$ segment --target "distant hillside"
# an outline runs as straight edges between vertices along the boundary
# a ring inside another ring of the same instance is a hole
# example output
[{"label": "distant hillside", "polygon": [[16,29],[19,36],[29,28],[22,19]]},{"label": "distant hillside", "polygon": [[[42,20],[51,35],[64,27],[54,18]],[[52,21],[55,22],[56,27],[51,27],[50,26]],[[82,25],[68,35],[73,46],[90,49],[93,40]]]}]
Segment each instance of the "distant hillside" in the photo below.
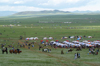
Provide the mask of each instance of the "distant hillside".
[{"label": "distant hillside", "polygon": [[100,11],[88,11],[90,10],[85,11],[81,11],[75,10],[77,11],[73,11],[73,13],[100,13]]},{"label": "distant hillside", "polygon": [[71,13],[69,11],[65,11],[53,10],[54,11],[48,10],[50,11],[45,10],[43,11],[31,11],[19,12],[13,15],[24,16],[33,16],[31,15],[36,16],[50,15],[57,15],[62,14],[66,14]]},{"label": "distant hillside", "polygon": [[13,18],[22,18],[26,17],[24,18],[29,17],[39,17],[44,16],[57,15],[100,15],[100,11],[77,11],[79,10],[71,12],[70,11],[66,11],[54,10],[44,10],[42,11],[25,11],[21,12],[11,11],[0,11],[0,17],[5,16],[7,16]]},{"label": "distant hillside", "polygon": [[100,11],[72,11],[74,12],[67,11],[53,10],[46,10],[42,11],[29,11],[19,12],[13,15],[14,16],[20,17],[18,16],[23,17],[38,17],[43,16],[56,15],[100,15]]},{"label": "distant hillside", "polygon": [[14,11],[0,11],[0,16],[7,16],[12,15],[18,12]]}]

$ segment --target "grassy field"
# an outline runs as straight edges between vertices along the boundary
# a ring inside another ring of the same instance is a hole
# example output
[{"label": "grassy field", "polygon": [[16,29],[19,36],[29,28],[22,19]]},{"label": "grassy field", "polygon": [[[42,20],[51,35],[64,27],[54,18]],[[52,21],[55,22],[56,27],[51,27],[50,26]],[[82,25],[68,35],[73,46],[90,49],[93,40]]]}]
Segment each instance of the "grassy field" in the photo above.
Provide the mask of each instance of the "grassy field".
[{"label": "grassy field", "polygon": [[[76,53],[76,51],[74,51],[70,53],[71,52],[67,53],[66,53],[68,49],[62,49],[63,48],[57,49],[53,49],[52,47],[52,51],[50,53],[46,53],[42,52],[37,49],[31,48],[30,50],[26,49],[22,49],[21,47],[21,50],[24,51],[20,54],[1,54],[0,52],[0,60],[1,58],[0,65],[3,66],[19,66],[17,65],[24,66],[31,66],[29,65],[38,66],[52,66],[50,65],[55,66],[85,66],[83,65],[88,66],[96,66],[94,65],[98,66],[100,65],[99,60],[100,62],[100,53],[99,55],[95,55],[89,54],[91,55],[86,54],[88,53],[88,50],[84,49],[81,51],[80,50],[81,58],[74,60],[74,53]],[[64,52],[64,54],[63,55],[59,54],[61,53],[61,50],[65,51]]]},{"label": "grassy field", "polygon": [[[100,54],[96,55],[88,54],[88,49],[84,49],[81,51],[77,51],[81,54],[81,58],[74,60],[74,54],[78,52],[75,50],[75,48],[73,52],[71,52],[67,53],[68,49],[64,48],[58,48],[56,49],[49,46],[47,47],[50,48],[52,51],[50,53],[42,52],[42,50],[39,51],[38,44],[40,44],[40,39],[41,41],[43,37],[47,37],[52,36],[54,39],[48,41],[56,40],[63,41],[68,40],[72,41],[78,39],[61,39],[61,37],[66,36],[84,36],[84,35],[88,36],[92,36],[95,38],[84,38],[81,40],[79,41],[88,40],[92,41],[96,40],[100,40],[100,19],[100,15],[56,15],[58,16],[53,16],[35,17],[22,18],[12,17],[1,17],[0,20],[0,33],[2,33],[2,35],[0,35],[0,44],[2,44],[6,43],[6,45],[4,46],[13,45],[16,49],[19,41],[21,45],[22,44],[25,42],[25,38],[28,37],[36,37],[40,38],[37,40],[27,41],[30,42],[35,42],[34,47],[30,47],[32,48],[30,49],[29,50],[27,45],[25,48],[21,48],[19,47],[22,51],[22,53],[20,54],[9,54],[11,53],[5,54],[7,53],[3,54],[0,51],[0,66],[35,66],[98,66],[100,65],[99,60],[100,62]],[[19,40],[21,35],[22,37],[23,35],[23,39],[21,40]],[[65,51],[64,52],[64,54],[61,54],[61,50]],[[10,24],[15,26],[9,26]],[[12,48],[8,48],[9,51]],[[22,26],[17,26],[18,24]],[[72,23],[69,23],[70,21]],[[68,23],[66,23],[67,21]],[[45,39],[44,41],[46,41]],[[1,50],[1,46],[0,48]]]}]

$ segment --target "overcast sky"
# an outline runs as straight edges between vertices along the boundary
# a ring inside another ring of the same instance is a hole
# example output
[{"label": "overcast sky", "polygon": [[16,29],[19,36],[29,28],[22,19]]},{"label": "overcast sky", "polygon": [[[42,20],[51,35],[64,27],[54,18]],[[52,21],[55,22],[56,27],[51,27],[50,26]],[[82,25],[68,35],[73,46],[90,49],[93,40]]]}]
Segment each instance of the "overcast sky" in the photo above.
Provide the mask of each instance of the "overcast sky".
[{"label": "overcast sky", "polygon": [[87,11],[85,10],[95,11],[99,10],[100,12],[100,0],[0,0],[0,11],[33,11],[48,10],[55,10],[56,8],[56,10],[71,11],[79,10],[80,11]]}]

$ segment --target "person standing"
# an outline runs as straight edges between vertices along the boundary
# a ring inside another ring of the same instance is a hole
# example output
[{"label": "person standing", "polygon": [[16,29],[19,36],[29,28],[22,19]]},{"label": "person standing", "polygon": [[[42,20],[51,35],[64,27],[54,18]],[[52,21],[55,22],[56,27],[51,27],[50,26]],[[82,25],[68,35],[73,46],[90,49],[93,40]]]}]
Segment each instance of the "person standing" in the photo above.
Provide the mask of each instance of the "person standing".
[{"label": "person standing", "polygon": [[80,53],[78,53],[78,58],[80,58]]},{"label": "person standing", "polygon": [[19,54],[19,49],[17,47],[17,51]]},{"label": "person standing", "polygon": [[8,48],[6,46],[5,52],[6,50],[6,54],[8,54]]},{"label": "person standing", "polygon": [[77,59],[79,56],[78,55],[78,51],[77,54]]},{"label": "person standing", "polygon": [[39,44],[39,49],[40,51],[41,47]]},{"label": "person standing", "polygon": [[48,51],[49,53],[49,48]]},{"label": "person standing", "polygon": [[30,49],[30,46],[27,48]]},{"label": "person standing", "polygon": [[77,53],[76,52],[74,56],[76,57],[73,59],[77,59]]}]

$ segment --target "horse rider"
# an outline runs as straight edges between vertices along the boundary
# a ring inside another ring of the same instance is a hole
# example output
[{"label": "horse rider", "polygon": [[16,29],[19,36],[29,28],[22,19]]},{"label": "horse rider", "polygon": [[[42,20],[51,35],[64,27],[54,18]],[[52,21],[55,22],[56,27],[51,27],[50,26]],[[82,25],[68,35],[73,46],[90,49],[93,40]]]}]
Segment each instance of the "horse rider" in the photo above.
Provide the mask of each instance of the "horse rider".
[{"label": "horse rider", "polygon": [[15,51],[14,47],[12,47],[13,53]]},{"label": "horse rider", "polygon": [[4,46],[2,50],[5,50],[5,48]]},{"label": "horse rider", "polygon": [[3,55],[5,51],[5,47],[2,47],[2,53]]}]

